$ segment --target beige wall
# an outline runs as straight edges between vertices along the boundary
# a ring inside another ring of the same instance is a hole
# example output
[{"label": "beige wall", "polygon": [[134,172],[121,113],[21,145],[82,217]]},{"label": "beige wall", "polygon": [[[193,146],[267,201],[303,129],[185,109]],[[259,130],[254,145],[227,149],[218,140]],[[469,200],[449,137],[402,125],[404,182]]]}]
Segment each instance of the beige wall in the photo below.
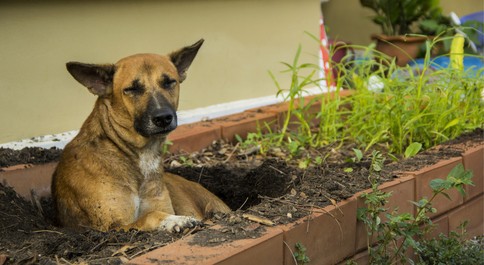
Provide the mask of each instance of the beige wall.
[{"label": "beige wall", "polygon": [[[0,143],[36,136],[78,129],[92,108],[95,98],[69,76],[65,68],[66,61],[78,61],[90,63],[101,63],[114,62],[123,57],[134,53],[145,52],[164,53],[192,43],[203,37],[206,41],[188,74],[188,78],[182,86],[180,109],[188,109],[237,100],[275,94],[276,90],[266,71],[270,70],[277,72],[283,68],[278,62],[291,60],[300,42],[307,51],[317,53],[317,44],[303,33],[307,31],[317,34],[319,17],[319,0],[261,0],[257,1],[239,0],[217,1],[213,0],[153,1],[41,1],[3,0],[0,5]],[[305,60],[316,60],[313,56],[307,55]]]},{"label": "beige wall", "polygon": [[[327,32],[329,37],[351,42],[354,44],[359,44],[366,45],[370,43],[370,33],[380,33],[380,28],[373,23],[370,18],[373,14],[372,10],[361,7],[359,0],[330,0],[322,5],[325,23],[327,28]],[[459,16],[475,12],[484,10],[484,0],[440,0],[440,4],[445,14],[447,14],[452,11],[456,13]]]}]

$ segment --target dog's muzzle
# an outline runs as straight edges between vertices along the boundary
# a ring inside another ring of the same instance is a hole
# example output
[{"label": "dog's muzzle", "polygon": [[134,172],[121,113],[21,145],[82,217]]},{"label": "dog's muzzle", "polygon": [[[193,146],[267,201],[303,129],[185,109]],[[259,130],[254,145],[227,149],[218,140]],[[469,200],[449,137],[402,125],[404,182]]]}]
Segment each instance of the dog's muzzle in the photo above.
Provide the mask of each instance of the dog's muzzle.
[{"label": "dog's muzzle", "polygon": [[159,135],[165,135],[177,128],[177,117],[175,109],[161,96],[157,96],[159,97],[154,97],[150,100],[146,109],[141,115],[135,118],[134,126],[136,131],[141,135],[147,137]]},{"label": "dog's muzzle", "polygon": [[165,135],[176,129],[177,125],[177,119],[176,112],[170,109],[167,108],[163,109],[158,109],[151,112],[141,116],[136,119],[134,126],[137,132],[141,135],[145,137],[160,135]]},{"label": "dog's muzzle", "polygon": [[172,131],[173,130],[177,127],[177,121],[176,112],[173,111],[169,109],[162,109],[158,111],[157,111],[152,115],[151,119],[151,123],[154,125],[160,130],[167,133]]}]

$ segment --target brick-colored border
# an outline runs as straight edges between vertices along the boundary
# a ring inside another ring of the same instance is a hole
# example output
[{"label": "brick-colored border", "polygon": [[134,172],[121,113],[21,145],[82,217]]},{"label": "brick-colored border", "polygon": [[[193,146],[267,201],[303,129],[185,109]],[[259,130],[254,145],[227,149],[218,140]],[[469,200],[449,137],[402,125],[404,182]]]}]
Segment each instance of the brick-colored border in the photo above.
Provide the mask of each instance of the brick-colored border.
[{"label": "brick-colored border", "polygon": [[[462,156],[463,162],[465,169],[473,172],[473,176],[484,176],[484,146],[477,146],[466,151]],[[484,193],[484,178],[473,177],[474,186],[466,186],[466,195],[465,199],[466,201]]]},{"label": "brick-colored border", "polygon": [[316,213],[304,218],[297,222],[283,226],[285,247],[284,250],[284,265],[294,265],[292,254],[295,250],[295,244],[300,243],[305,246],[307,250],[306,254],[310,257],[312,264],[335,264],[346,257],[354,254],[355,250],[354,246],[355,242],[356,228],[356,213],[357,205],[356,200],[354,197],[339,203],[335,206],[328,206]]}]

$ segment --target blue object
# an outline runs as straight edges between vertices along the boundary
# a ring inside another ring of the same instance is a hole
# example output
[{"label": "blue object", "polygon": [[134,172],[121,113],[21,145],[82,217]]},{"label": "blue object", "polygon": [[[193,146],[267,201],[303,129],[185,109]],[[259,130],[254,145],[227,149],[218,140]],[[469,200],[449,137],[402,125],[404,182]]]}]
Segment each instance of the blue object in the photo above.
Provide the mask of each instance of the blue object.
[{"label": "blue object", "polygon": [[[468,56],[464,56],[463,65],[464,63],[464,71],[466,71],[470,69],[471,68],[475,70],[476,70],[480,69],[484,67],[484,60],[483,58]],[[449,66],[450,62],[450,58],[447,56],[442,56],[431,59],[430,66],[432,68],[437,69],[446,68]],[[411,66],[417,66],[422,67],[424,64],[424,60],[423,58],[419,58],[414,61],[412,61],[408,64]]]}]

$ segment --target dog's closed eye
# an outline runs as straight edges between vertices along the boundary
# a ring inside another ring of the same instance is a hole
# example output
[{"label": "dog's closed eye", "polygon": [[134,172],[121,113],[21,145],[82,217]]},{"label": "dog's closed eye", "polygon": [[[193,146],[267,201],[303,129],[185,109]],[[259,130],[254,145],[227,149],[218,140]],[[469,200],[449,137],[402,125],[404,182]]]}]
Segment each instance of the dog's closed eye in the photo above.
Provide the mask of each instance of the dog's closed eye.
[{"label": "dog's closed eye", "polygon": [[164,74],[160,82],[160,86],[165,89],[171,89],[175,87],[177,82],[176,80],[172,78],[165,74]]},{"label": "dog's closed eye", "polygon": [[141,84],[140,84],[139,80],[135,80],[131,83],[133,84],[129,87],[124,89],[123,92],[126,95],[140,95],[144,93],[145,89],[143,85]]}]

